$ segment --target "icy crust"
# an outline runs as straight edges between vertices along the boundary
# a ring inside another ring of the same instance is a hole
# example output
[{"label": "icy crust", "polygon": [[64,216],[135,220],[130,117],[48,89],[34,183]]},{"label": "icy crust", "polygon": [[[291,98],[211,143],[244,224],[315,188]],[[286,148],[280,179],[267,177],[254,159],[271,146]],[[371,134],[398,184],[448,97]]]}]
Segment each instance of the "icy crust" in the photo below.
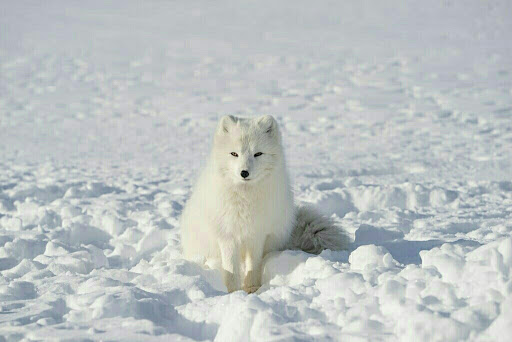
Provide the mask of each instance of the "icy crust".
[{"label": "icy crust", "polygon": [[[342,184],[335,183],[334,189],[319,189],[314,181],[303,194],[327,213],[333,207],[344,207],[343,201],[332,201],[330,206],[318,204],[333,194],[350,194],[350,203],[359,203],[340,218],[335,211],[332,217],[355,238],[351,250],[339,252],[325,251],[316,256],[299,251],[286,251],[269,254],[264,261],[263,286],[256,294],[248,295],[241,291],[228,295],[218,273],[182,259],[179,244],[178,214],[187,196],[185,191],[164,185],[160,182],[123,185],[124,178],[110,184],[86,182],[79,186],[62,184],[57,196],[54,188],[45,190],[28,182],[3,191],[3,197],[13,208],[1,212],[0,282],[1,332],[8,340],[21,338],[40,339],[49,336],[65,339],[89,337],[95,339],[115,339],[122,335],[130,340],[152,335],[154,339],[229,340],[249,339],[260,341],[287,336],[294,339],[330,339],[426,341],[501,340],[510,330],[510,303],[512,296],[512,245],[510,213],[488,220],[483,217],[461,220],[460,209],[470,206],[472,184],[461,185],[455,190],[448,190],[439,184],[431,190],[410,184],[374,186],[349,178]],[[406,206],[395,198],[409,198],[434,192],[445,201],[425,201],[420,205]],[[512,192],[491,182],[483,182],[479,185],[490,194],[499,194],[503,203],[511,200]],[[442,239],[411,240],[416,229],[423,230],[435,224]],[[69,197],[70,189],[81,194],[78,198]],[[486,234],[473,234],[477,229],[486,230]],[[438,225],[440,218],[452,223]],[[429,216],[435,210],[438,217]]]}]

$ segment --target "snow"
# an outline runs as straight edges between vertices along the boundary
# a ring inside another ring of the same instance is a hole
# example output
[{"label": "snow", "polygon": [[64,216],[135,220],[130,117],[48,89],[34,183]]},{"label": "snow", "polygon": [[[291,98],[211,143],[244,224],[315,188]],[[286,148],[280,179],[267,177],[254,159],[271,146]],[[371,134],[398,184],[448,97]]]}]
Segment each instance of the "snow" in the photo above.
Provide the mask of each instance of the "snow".
[{"label": "snow", "polygon": [[[35,2],[22,0],[5,3],[0,12],[0,329],[1,340],[215,340],[473,341],[509,341],[512,335],[512,7],[511,1],[391,1],[274,1],[242,2],[233,0],[176,2],[144,1]],[[275,252],[264,259],[263,286],[256,294],[227,293],[218,273],[182,259],[178,219],[199,170],[205,161],[216,120],[225,113],[241,115],[274,114],[281,127],[297,202],[314,204],[350,233],[354,241],[349,252],[324,251],[318,256],[296,251]]]}]

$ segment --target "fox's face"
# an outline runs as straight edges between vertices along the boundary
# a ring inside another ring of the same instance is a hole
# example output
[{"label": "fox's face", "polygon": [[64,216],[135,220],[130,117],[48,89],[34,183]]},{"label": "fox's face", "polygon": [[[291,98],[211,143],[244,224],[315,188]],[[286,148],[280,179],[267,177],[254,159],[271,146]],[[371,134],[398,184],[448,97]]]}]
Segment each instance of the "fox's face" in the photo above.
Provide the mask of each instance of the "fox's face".
[{"label": "fox's face", "polygon": [[225,116],[220,119],[215,136],[213,152],[217,171],[226,179],[230,180],[235,184],[255,184],[271,174],[282,158],[281,140],[276,121],[272,116],[267,115],[253,119],[244,119],[231,116]]}]

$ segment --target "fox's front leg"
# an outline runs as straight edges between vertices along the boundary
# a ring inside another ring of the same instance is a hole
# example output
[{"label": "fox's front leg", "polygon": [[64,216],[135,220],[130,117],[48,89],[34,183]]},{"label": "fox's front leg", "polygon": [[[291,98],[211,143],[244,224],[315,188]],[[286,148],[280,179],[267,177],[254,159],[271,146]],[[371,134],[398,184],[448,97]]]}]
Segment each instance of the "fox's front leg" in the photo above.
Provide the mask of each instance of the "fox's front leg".
[{"label": "fox's front leg", "polygon": [[248,293],[252,293],[258,290],[261,285],[261,271],[264,243],[263,241],[252,241],[245,246],[245,262],[247,273],[244,282],[243,289]]},{"label": "fox's front leg", "polygon": [[240,281],[239,271],[240,265],[239,249],[234,240],[224,239],[219,241],[219,247],[221,252],[222,264],[222,275],[224,283],[229,293],[240,289],[239,281]]}]

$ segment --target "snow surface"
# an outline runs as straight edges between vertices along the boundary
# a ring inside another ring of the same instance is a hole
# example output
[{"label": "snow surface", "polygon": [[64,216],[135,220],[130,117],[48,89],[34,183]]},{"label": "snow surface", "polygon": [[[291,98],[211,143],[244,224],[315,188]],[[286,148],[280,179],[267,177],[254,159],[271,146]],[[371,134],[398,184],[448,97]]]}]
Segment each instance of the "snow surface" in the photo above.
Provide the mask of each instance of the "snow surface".
[{"label": "snow surface", "polygon": [[[0,21],[0,340],[210,340],[297,341],[301,340],[386,341],[510,341],[512,334],[512,29],[511,1],[290,1],[21,1],[2,2]],[[319,257],[291,250],[266,257],[262,288],[255,295],[237,292],[227,295],[218,273],[181,259],[178,219],[199,169],[209,152],[209,144],[217,119],[225,113],[245,115],[275,114],[282,128],[290,170],[299,202],[317,204],[356,239],[350,252],[324,251]]]}]

